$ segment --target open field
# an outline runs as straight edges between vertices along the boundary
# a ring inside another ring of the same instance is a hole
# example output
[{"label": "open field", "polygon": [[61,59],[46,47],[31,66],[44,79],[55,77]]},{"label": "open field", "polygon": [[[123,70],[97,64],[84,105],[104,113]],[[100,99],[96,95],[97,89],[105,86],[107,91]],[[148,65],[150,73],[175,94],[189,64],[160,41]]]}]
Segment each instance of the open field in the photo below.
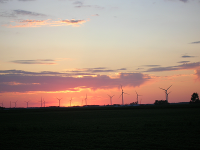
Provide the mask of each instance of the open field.
[{"label": "open field", "polygon": [[0,146],[4,149],[200,149],[200,105],[177,105],[175,106],[151,106],[106,108],[72,108],[32,109],[0,110],[0,116],[1,123],[0,126]]}]

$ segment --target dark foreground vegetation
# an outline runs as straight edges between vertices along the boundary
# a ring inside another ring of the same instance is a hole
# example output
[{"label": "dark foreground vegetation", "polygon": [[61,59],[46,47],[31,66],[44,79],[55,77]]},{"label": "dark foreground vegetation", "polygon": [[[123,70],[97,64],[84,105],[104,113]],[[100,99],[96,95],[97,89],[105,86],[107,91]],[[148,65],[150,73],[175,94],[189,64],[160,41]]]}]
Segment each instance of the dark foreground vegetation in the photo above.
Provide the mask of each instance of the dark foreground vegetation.
[{"label": "dark foreground vegetation", "polygon": [[56,108],[24,109],[0,110],[0,145],[1,149],[80,149],[181,149],[200,149],[200,105],[189,105],[146,106],[130,107],[117,107],[111,108],[107,107],[97,108]]}]

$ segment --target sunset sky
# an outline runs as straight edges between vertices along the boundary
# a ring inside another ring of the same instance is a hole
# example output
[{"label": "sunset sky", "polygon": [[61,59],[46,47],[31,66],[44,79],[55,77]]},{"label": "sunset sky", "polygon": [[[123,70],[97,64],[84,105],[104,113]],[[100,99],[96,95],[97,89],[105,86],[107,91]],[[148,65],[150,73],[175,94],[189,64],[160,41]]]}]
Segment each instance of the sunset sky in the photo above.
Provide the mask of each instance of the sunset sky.
[{"label": "sunset sky", "polygon": [[169,103],[185,102],[189,102],[193,92],[200,93],[200,0],[0,0],[0,106],[9,107],[11,101],[11,107],[26,107],[28,102],[29,107],[41,107],[40,101],[42,96],[45,102],[45,106],[58,106],[58,99],[62,99],[59,104],[66,107],[70,105],[70,100],[72,97],[72,106],[85,105],[85,98],[87,93],[87,105],[106,105],[110,104],[110,99],[108,95],[114,95],[112,99],[113,104],[122,104],[120,84],[124,91],[124,103],[129,104],[136,101],[136,90],[139,95],[139,103],[146,104],[153,104],[155,100],[165,100],[165,92],[159,88],[167,89],[170,85]]}]

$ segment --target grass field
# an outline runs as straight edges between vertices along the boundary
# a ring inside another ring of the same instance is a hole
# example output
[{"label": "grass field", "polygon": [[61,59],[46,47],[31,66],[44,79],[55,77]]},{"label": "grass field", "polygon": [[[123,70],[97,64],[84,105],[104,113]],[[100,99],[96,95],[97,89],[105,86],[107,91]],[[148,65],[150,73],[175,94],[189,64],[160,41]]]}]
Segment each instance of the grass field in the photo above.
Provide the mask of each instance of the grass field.
[{"label": "grass field", "polygon": [[200,105],[178,105],[176,106],[142,106],[138,107],[98,108],[67,108],[37,109],[32,109],[0,110],[0,116],[1,123],[0,128],[0,147],[4,149],[200,149]]}]

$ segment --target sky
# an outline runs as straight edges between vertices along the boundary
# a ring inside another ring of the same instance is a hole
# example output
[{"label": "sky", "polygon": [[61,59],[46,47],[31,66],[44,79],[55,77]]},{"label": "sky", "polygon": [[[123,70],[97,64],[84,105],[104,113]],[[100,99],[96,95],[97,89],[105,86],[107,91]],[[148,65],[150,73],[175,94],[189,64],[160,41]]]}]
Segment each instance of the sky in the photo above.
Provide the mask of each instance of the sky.
[{"label": "sky", "polygon": [[166,89],[169,88],[168,103],[189,102],[192,94],[195,92],[200,93],[200,0],[86,0],[0,0],[0,106],[7,107],[27,107],[40,107],[42,98],[42,106],[58,106],[60,101],[60,105],[65,107],[74,106],[91,105],[111,105],[109,94],[112,97],[112,104],[122,104],[122,99],[121,95],[123,90],[124,104],[129,104],[137,101],[137,96],[136,91],[139,95],[138,102],[142,104],[152,104],[157,100],[166,100],[165,91],[160,88]]}]

